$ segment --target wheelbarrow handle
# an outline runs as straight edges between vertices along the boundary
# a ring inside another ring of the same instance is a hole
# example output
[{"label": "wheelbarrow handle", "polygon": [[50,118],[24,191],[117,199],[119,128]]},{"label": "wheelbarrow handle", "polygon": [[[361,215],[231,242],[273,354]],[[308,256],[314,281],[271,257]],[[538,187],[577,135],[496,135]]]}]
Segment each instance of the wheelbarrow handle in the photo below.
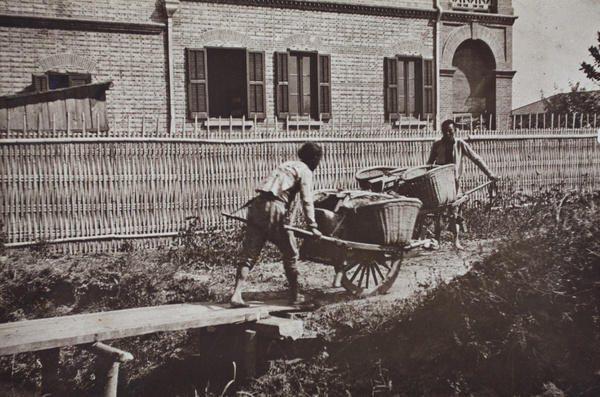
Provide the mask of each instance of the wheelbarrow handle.
[{"label": "wheelbarrow handle", "polygon": [[[316,237],[313,233],[307,230],[288,225],[284,225],[284,228],[289,231],[292,231],[296,237]],[[333,237],[322,235],[318,237],[320,238],[319,239],[330,242],[335,243],[339,245],[345,243],[341,240]]]},{"label": "wheelbarrow handle", "polygon": [[[307,230],[295,227],[288,225],[284,225],[285,229],[294,232],[295,235],[299,237],[316,237],[313,233]],[[238,216],[223,212],[222,211],[222,215],[228,218],[236,220],[247,223],[246,219]],[[322,239],[330,241],[337,241],[339,240],[326,236],[321,236]]]},{"label": "wheelbarrow handle", "polygon": [[470,190],[463,194],[463,196],[467,196],[475,192],[476,191],[481,189],[489,185],[496,183],[496,181],[495,180],[491,180],[481,185]]},{"label": "wheelbarrow handle", "polygon": [[245,223],[247,223],[247,220],[244,218],[234,215],[227,213],[223,212],[220,214],[228,218],[244,222]]}]

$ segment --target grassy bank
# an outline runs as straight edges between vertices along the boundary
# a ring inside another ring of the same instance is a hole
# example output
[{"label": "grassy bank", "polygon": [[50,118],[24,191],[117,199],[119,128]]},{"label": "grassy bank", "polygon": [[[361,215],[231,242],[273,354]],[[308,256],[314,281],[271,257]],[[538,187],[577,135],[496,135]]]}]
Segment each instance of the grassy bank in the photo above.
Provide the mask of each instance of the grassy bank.
[{"label": "grassy bank", "polygon": [[[471,228],[464,239],[498,239],[496,253],[477,263],[468,274],[406,301],[363,300],[325,306],[306,318],[305,327],[320,336],[320,350],[304,359],[272,359],[265,374],[248,384],[233,384],[224,394],[246,396],[510,396],[594,396],[600,394],[600,196],[550,191],[525,199],[519,206],[503,205],[490,212],[477,208],[464,213]],[[29,250],[4,254],[9,256],[0,269],[0,322],[133,307],[193,301],[221,301],[226,298],[222,289],[232,284],[234,255],[241,240],[241,230],[197,234],[193,222],[170,246],[155,252],[133,252],[125,245],[119,254],[56,258],[43,242]],[[136,360],[121,367],[119,396],[194,397],[200,395],[220,395],[233,374],[231,353],[239,346],[235,334],[199,331],[154,334],[110,342],[115,347],[131,352]],[[64,396],[85,396],[94,394],[94,370],[90,354],[77,348],[64,348],[61,355]],[[39,365],[33,353],[0,358],[0,379],[32,387],[39,386]],[[211,269],[210,279],[194,277],[197,271]],[[230,352],[210,350],[225,343],[232,347]],[[264,258],[275,260],[279,257],[269,250]]]},{"label": "grassy bank", "polygon": [[[281,361],[272,363],[269,374],[257,380],[247,391],[254,396],[474,396],[597,396],[600,392],[600,214],[598,195],[561,194],[549,192],[518,209],[489,215],[480,212],[479,227],[471,231],[473,237],[481,234],[502,238],[497,252],[475,266],[468,274],[410,301],[356,305],[338,305],[311,317],[312,326],[322,330],[322,337],[327,340],[327,350],[312,359],[296,363]],[[498,226],[493,230],[483,228],[487,222]],[[476,220],[477,213],[473,211],[471,221]]]}]

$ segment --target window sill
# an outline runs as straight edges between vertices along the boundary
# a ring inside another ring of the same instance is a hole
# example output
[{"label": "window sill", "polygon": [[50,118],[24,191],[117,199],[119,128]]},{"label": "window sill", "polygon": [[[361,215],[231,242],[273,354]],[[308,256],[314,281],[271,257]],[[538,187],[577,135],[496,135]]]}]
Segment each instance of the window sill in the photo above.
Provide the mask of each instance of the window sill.
[{"label": "window sill", "polygon": [[394,122],[394,126],[397,127],[425,127],[429,126],[427,120],[407,119],[405,120],[397,120]]},{"label": "window sill", "polygon": [[206,127],[250,127],[250,128],[254,127],[254,120],[250,120],[234,118],[216,118],[214,119],[209,119],[204,121],[203,125]]},{"label": "window sill", "polygon": [[287,126],[292,127],[303,127],[320,128],[324,125],[322,121],[314,120],[300,120],[288,119],[286,122]]}]

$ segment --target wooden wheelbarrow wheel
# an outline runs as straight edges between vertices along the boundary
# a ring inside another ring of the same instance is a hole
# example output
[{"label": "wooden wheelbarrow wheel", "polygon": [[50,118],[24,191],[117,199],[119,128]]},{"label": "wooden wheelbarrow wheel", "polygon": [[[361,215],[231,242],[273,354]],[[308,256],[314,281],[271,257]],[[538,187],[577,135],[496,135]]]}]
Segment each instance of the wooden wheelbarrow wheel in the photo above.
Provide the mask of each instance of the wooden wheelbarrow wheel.
[{"label": "wooden wheelbarrow wheel", "polygon": [[395,281],[399,273],[403,257],[402,252],[391,253],[355,252],[351,252],[341,268],[342,272],[341,283],[343,287],[354,295],[360,298],[384,294],[389,290]]}]

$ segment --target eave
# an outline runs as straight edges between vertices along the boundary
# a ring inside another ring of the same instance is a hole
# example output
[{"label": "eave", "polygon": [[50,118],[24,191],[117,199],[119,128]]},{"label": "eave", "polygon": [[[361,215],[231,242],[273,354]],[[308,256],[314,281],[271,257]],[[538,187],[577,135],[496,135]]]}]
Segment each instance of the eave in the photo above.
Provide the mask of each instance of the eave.
[{"label": "eave", "polygon": [[162,33],[167,30],[165,25],[157,23],[139,23],[104,21],[81,19],[57,18],[34,16],[10,15],[1,14],[0,17],[0,26],[9,27],[44,29],[53,29],[77,31],[91,31],[113,33],[146,34],[153,35]]}]

